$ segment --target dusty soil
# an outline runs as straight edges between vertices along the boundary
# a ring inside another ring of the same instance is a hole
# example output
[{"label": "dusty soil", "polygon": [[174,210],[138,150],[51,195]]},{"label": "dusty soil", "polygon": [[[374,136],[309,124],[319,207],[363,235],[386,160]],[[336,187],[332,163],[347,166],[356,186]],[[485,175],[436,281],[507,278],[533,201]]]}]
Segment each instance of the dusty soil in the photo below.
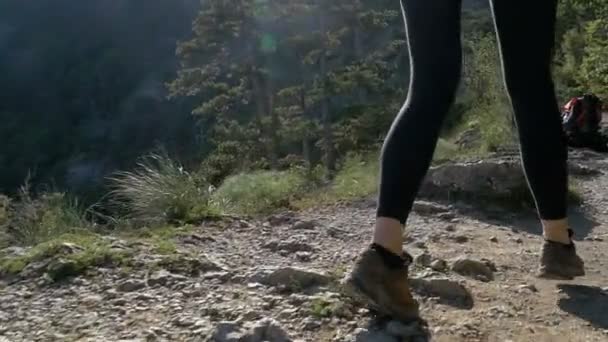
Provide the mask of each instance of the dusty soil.
[{"label": "dusty soil", "polygon": [[[148,265],[160,256],[139,252],[137,265],[128,269],[96,269],[83,276],[56,285],[42,279],[28,279],[0,285],[0,341],[320,341],[400,341],[386,334],[369,337],[375,322],[368,311],[353,304],[337,292],[335,283],[351,265],[358,252],[368,244],[374,216],[374,200],[361,201],[295,213],[286,213],[263,219],[232,219],[201,225],[188,236],[177,239],[182,264],[192,262],[190,258],[204,261],[197,274],[185,274],[176,269],[151,269]],[[539,225],[532,211],[482,210],[463,203],[418,203],[408,225],[406,250],[415,256],[425,253],[431,257],[418,257],[410,272],[418,279],[448,279],[465,287],[471,295],[467,303],[417,292],[433,341],[608,341],[608,208],[605,200],[608,190],[608,158],[588,152],[575,154],[573,159],[601,173],[577,179],[585,203],[572,210],[572,227],[576,232],[577,248],[586,262],[587,276],[573,281],[549,281],[534,277],[541,240]],[[458,274],[449,268],[457,257],[483,261],[492,272],[492,279]],[[140,250],[141,246],[124,243],[122,248]],[[276,274],[277,269],[288,273],[288,281]],[[307,274],[296,274],[294,269],[305,269]],[[445,260],[429,266],[428,261]]]}]

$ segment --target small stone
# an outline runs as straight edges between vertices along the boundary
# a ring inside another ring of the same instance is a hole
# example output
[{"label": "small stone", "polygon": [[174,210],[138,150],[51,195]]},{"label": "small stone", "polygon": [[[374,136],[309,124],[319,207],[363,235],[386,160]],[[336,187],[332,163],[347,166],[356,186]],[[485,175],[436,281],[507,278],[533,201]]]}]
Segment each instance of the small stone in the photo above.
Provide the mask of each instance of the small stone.
[{"label": "small stone", "polygon": [[127,304],[129,302],[124,298],[118,298],[111,301],[111,304],[115,306],[123,306]]},{"label": "small stone", "polygon": [[456,230],[456,229],[455,225],[449,224],[451,225],[447,225],[445,228],[446,231],[451,232],[455,232]]},{"label": "small stone", "polygon": [[445,271],[448,267],[447,263],[445,260],[441,259],[435,259],[430,265],[431,269],[435,270],[436,271],[441,272]]},{"label": "small stone", "polygon": [[102,301],[103,299],[101,296],[92,294],[92,295],[85,296],[82,300],[82,303],[86,305],[93,305],[98,303]]},{"label": "small stone", "polygon": [[424,295],[438,296],[440,300],[449,302],[454,301],[458,302],[463,306],[467,308],[471,308],[473,304],[473,299],[470,293],[461,283],[445,278],[434,278],[430,279],[420,278],[411,278],[410,282],[413,290]]},{"label": "small stone", "polygon": [[277,321],[271,319],[267,319],[261,322],[261,324],[266,326],[266,330],[264,336],[266,340],[276,342],[286,342],[291,341],[288,335],[285,331],[280,325]]},{"label": "small stone", "polygon": [[302,269],[290,267],[283,267],[281,268],[269,268],[260,270],[254,274],[251,278],[252,281],[268,286],[283,287],[292,290],[297,290],[319,285],[326,285],[331,281],[328,276],[312,270]]},{"label": "small stone", "polygon": [[329,226],[328,228],[327,226],[326,232],[330,237],[339,238],[341,238],[350,234],[349,232],[343,229],[333,226]]},{"label": "small stone", "polygon": [[[288,299],[288,303],[294,306],[300,306],[305,303],[309,302],[311,299],[310,297],[305,295],[294,293],[289,295]],[[269,300],[275,301],[275,299],[271,299]],[[279,300],[282,300],[282,297],[280,297]]]},{"label": "small stone", "polygon": [[465,243],[469,241],[469,238],[467,236],[461,235],[456,235],[451,237],[452,240],[458,243]]},{"label": "small stone", "polygon": [[604,239],[598,236],[589,236],[584,238],[585,241],[595,241],[600,242],[604,241]]},{"label": "small stone", "polygon": [[181,241],[186,244],[199,245],[203,245],[207,243],[211,243],[216,241],[214,237],[197,234],[189,234],[191,235],[182,236]]},{"label": "small stone", "polygon": [[496,243],[498,242],[498,238],[494,236],[493,236],[488,239],[492,242]]},{"label": "small stone", "polygon": [[484,262],[464,257],[456,258],[452,263],[452,270],[457,273],[462,275],[467,276],[483,281],[489,281],[494,279],[493,271]]},{"label": "small stone", "polygon": [[159,337],[153,330],[150,330],[146,331],[146,338],[145,336],[146,341],[152,342],[153,341],[157,341]]},{"label": "small stone", "polygon": [[512,310],[507,307],[503,306],[493,306],[495,307],[490,307],[486,312],[486,313],[489,317],[496,318],[510,318],[515,316],[515,315],[512,311]]},{"label": "small stone", "polygon": [[307,331],[312,331],[316,330],[321,327],[321,325],[319,321],[311,317],[308,317],[303,320],[301,324],[302,330]]},{"label": "small stone", "polygon": [[288,254],[293,253],[300,252],[298,251],[310,252],[314,250],[312,246],[304,242],[298,241],[294,239],[283,241],[277,240],[266,243],[263,247],[275,252],[284,252]]},{"label": "small stone", "polygon": [[417,274],[418,278],[434,278],[432,277],[440,276],[441,274],[429,268],[428,268]]},{"label": "small stone", "polygon": [[133,292],[141,289],[145,287],[146,287],[146,285],[144,281],[137,279],[128,279],[118,284],[116,289],[121,292]]},{"label": "small stone", "polygon": [[253,321],[258,319],[262,316],[259,312],[251,310],[250,310],[241,315],[241,318],[246,321]]},{"label": "small stone", "polygon": [[221,267],[209,259],[204,255],[200,255],[195,258],[186,255],[178,254],[177,256],[161,260],[159,264],[163,269],[175,275],[197,276],[201,273],[224,271]]},{"label": "small stone", "polygon": [[302,262],[307,262],[311,261],[312,257],[312,255],[310,252],[298,251],[300,252],[296,252],[296,259]]},{"label": "small stone", "polygon": [[442,234],[432,234],[428,236],[428,240],[432,242],[439,242],[441,240],[442,236]]},{"label": "small stone", "polygon": [[268,223],[272,226],[279,226],[288,224],[294,221],[295,221],[295,215],[291,212],[288,212],[284,213],[271,216],[268,219]]},{"label": "small stone", "polygon": [[422,241],[417,241],[413,243],[414,247],[422,249],[426,249],[427,248],[426,244]]},{"label": "small stone", "polygon": [[220,281],[221,282],[227,282],[231,280],[233,275],[229,272],[223,271],[216,271],[218,272],[213,272],[205,273],[203,277],[203,279],[208,280],[216,279]]},{"label": "small stone", "polygon": [[297,230],[314,230],[316,226],[316,222],[312,221],[297,221],[292,227],[292,229]]},{"label": "small stone", "polygon": [[187,280],[187,277],[181,275],[173,274],[165,270],[159,270],[150,276],[147,281],[148,286],[152,287],[157,285],[164,286],[183,281]]},{"label": "small stone", "polygon": [[191,317],[178,317],[173,320],[173,324],[178,327],[188,327],[193,326],[195,322],[194,321]]},{"label": "small stone", "polygon": [[440,204],[431,202],[421,201],[416,201],[413,205],[413,211],[420,215],[435,215],[441,213],[445,213],[449,211],[449,208]]},{"label": "small stone", "polygon": [[241,330],[241,328],[238,324],[234,322],[224,321],[217,324],[212,334],[211,340],[219,342],[239,342],[244,340],[247,338],[247,334]]},{"label": "small stone", "polygon": [[277,317],[280,319],[290,319],[294,317],[298,312],[299,311],[298,308],[287,308],[279,312]]},{"label": "small stone", "polygon": [[59,341],[64,340],[65,342],[66,338],[66,335],[64,335],[60,333],[53,333],[52,335],[52,339],[55,340]]},{"label": "small stone", "polygon": [[456,217],[456,216],[454,213],[450,212],[444,212],[446,213],[441,213],[436,216],[441,220],[450,221]]},{"label": "small stone", "polygon": [[499,271],[498,270],[496,266],[495,263],[490,260],[486,258],[481,258],[481,260],[480,261],[486,265],[491,271],[495,272]]},{"label": "small stone", "polygon": [[150,301],[156,298],[156,297],[150,294],[146,293],[139,293],[135,298],[135,300],[146,301]]},{"label": "small stone", "polygon": [[427,252],[423,252],[422,254],[416,256],[414,260],[415,264],[425,267],[431,266],[430,265],[433,259],[431,255]]},{"label": "small stone", "polygon": [[337,317],[347,319],[352,319],[354,315],[352,306],[343,301],[339,301],[339,302],[334,303],[332,309],[333,314]]}]

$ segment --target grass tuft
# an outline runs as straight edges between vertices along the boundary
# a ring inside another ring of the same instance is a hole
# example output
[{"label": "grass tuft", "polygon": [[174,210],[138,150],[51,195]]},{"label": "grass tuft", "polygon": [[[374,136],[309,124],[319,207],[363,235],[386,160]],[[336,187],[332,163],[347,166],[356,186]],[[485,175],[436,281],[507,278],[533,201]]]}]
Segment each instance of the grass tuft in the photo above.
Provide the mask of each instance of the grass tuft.
[{"label": "grass tuft", "polygon": [[142,224],[158,224],[192,222],[196,222],[209,217],[214,217],[220,214],[219,208],[211,201],[211,187],[203,180],[187,172],[183,167],[166,156],[157,154],[152,154],[143,158],[134,171],[117,172],[110,180],[113,190],[110,195],[120,211],[125,212],[128,218]]},{"label": "grass tuft", "polygon": [[83,232],[76,234],[65,234],[53,239],[39,244],[30,249],[25,255],[13,257],[5,257],[0,260],[0,275],[16,276],[27,268],[30,264],[48,259],[49,263],[41,271],[46,273],[54,281],[59,281],[69,277],[82,274],[92,267],[101,266],[116,266],[128,263],[130,253],[126,250],[111,249],[110,243],[97,234]]},{"label": "grass tuft", "polygon": [[6,201],[6,205],[2,210],[4,230],[11,244],[30,246],[45,242],[64,234],[74,233],[90,229],[92,225],[85,217],[85,213],[78,201],[69,197],[63,193],[44,193],[37,197],[31,196],[28,183],[20,189],[18,200],[11,202]]},{"label": "grass tuft", "polygon": [[306,180],[299,172],[291,171],[258,171],[246,174],[239,174],[234,176],[228,177],[213,195],[214,201],[229,211],[239,214],[264,214],[269,213],[279,208],[288,208],[292,200],[296,198],[306,190]]}]

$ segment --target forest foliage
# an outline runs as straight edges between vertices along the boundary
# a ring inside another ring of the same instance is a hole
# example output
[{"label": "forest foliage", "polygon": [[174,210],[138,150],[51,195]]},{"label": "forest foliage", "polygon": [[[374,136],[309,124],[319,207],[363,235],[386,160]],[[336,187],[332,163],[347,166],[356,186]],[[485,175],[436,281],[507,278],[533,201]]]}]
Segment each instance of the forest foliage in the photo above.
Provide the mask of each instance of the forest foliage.
[{"label": "forest foliage", "polygon": [[[133,167],[137,157],[161,146],[192,168],[199,165],[215,184],[235,172],[256,169],[284,169],[293,164],[313,166],[321,163],[330,172],[334,172],[347,152],[376,150],[407,93],[409,65],[402,17],[398,2],[385,0],[326,1],[314,0],[179,0],[88,1],[84,2],[42,0],[34,2],[7,0],[0,3],[0,111],[2,143],[0,147],[0,191],[14,194],[29,174],[33,184],[52,184],[62,189],[77,190],[98,186],[113,170]],[[560,0],[555,60],[556,91],[560,101],[586,90],[606,97],[608,83],[608,4],[601,0]],[[462,119],[485,122],[496,116],[509,116],[510,110],[502,86],[494,32],[487,1],[464,1],[463,30],[463,86],[445,129],[462,124]],[[490,128],[499,143],[504,139],[503,126]]]}]

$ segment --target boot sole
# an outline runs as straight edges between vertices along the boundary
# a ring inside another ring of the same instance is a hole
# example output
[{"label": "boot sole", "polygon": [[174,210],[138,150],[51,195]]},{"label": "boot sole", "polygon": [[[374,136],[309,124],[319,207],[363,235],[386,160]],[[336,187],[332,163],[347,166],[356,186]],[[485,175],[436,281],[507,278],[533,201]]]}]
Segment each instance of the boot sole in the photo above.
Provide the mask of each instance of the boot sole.
[{"label": "boot sole", "polygon": [[582,277],[586,274],[585,273],[573,275],[566,275],[555,272],[553,272],[545,270],[539,270],[537,273],[537,277],[540,278],[550,280],[572,280],[578,277]]},{"label": "boot sole", "polygon": [[373,300],[373,298],[358,279],[350,277],[342,282],[341,286],[343,293],[358,303],[369,308],[370,310],[375,312],[380,313],[380,308],[378,304]]},{"label": "boot sole", "polygon": [[564,276],[559,274],[544,272],[540,273],[538,273],[537,276],[539,278],[547,280],[573,280],[574,278],[575,277]]},{"label": "boot sole", "polygon": [[355,301],[368,308],[372,314],[380,318],[389,319],[395,319],[410,323],[413,322],[422,322],[426,324],[426,322],[421,320],[419,313],[406,318],[402,317],[400,320],[397,315],[389,310],[382,309],[382,307],[376,303],[373,297],[360,280],[356,278],[348,278],[342,285],[343,290],[347,296],[351,297]]}]

